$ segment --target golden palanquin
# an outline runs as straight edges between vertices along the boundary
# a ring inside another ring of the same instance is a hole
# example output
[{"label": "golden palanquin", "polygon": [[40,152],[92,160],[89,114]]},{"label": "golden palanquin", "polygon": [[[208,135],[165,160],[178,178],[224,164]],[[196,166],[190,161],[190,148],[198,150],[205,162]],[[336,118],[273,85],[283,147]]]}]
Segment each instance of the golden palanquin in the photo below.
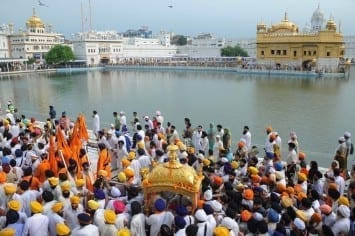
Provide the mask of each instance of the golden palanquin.
[{"label": "golden palanquin", "polygon": [[[171,192],[183,195],[188,197],[192,200],[193,209],[195,209],[200,195],[201,186],[201,182],[203,178],[202,174],[197,174],[194,168],[190,166],[181,164],[177,159],[177,153],[178,147],[175,145],[171,145],[168,147],[169,155],[169,162],[157,165],[149,172],[143,182],[143,187],[146,203],[148,203],[152,196],[160,192]],[[145,205],[148,207],[149,203]]]}]

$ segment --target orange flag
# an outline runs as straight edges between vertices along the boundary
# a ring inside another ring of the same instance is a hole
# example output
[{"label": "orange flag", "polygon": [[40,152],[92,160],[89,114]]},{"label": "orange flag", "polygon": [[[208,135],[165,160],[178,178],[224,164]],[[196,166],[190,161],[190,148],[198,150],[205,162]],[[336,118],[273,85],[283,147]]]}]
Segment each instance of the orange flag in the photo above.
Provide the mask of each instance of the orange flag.
[{"label": "orange flag", "polygon": [[72,152],[72,159],[76,160],[78,171],[79,173],[81,170],[81,168],[79,160],[79,153],[82,146],[82,142],[80,137],[79,122],[79,116],[74,126],[73,131],[70,142],[70,148]]},{"label": "orange flag", "polygon": [[69,165],[69,158],[72,158],[72,152],[60,128],[57,128],[56,136],[57,140],[57,146],[58,150],[62,151],[63,155],[67,165]]},{"label": "orange flag", "polygon": [[79,135],[80,139],[86,140],[86,142],[89,138],[89,135],[87,129],[85,117],[83,114],[80,114],[78,118],[79,128]]},{"label": "orange flag", "polygon": [[53,136],[50,137],[49,150],[49,162],[51,170],[54,172],[55,176],[57,176],[58,169],[57,160],[55,156],[55,137]]}]

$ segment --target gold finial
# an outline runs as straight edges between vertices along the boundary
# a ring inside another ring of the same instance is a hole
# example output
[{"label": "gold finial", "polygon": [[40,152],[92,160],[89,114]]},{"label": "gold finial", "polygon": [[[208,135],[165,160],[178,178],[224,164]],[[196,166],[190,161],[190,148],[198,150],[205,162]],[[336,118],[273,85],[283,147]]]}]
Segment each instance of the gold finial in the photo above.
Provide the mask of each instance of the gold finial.
[{"label": "gold finial", "polygon": [[285,11],[284,20],[287,21],[288,20],[287,11]]},{"label": "gold finial", "polygon": [[178,150],[178,146],[176,145],[169,145],[168,148],[168,153],[169,161],[166,166],[169,166],[169,168],[180,168],[181,166],[181,165],[178,160],[177,152]]},{"label": "gold finial", "polygon": [[33,16],[36,16],[36,12],[34,7],[33,10]]}]

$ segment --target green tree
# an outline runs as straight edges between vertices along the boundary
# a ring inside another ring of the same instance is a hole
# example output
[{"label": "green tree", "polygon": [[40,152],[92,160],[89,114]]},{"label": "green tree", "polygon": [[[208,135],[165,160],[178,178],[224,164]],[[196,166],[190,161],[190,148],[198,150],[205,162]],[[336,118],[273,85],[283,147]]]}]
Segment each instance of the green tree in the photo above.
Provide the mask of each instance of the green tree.
[{"label": "green tree", "polygon": [[247,57],[249,56],[247,52],[242,48],[240,46],[236,46],[232,47],[230,46],[228,46],[221,49],[221,56],[230,57],[235,57],[239,56],[243,57]]},{"label": "green tree", "polygon": [[187,37],[182,35],[176,35],[172,38],[171,43],[171,44],[178,45],[178,46],[182,46],[187,44]]},{"label": "green tree", "polygon": [[49,64],[64,64],[72,60],[74,60],[74,55],[72,50],[70,47],[62,45],[56,45],[45,55],[45,59],[48,65]]},{"label": "green tree", "polygon": [[29,58],[27,62],[27,64],[31,65],[31,64],[35,63],[36,59],[34,58]]}]

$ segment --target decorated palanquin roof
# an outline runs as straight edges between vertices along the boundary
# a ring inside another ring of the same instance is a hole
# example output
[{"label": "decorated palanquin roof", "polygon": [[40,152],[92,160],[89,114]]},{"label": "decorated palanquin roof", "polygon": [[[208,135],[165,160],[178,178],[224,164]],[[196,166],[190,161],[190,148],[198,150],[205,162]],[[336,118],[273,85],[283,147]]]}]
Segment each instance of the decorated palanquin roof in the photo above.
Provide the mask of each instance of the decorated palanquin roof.
[{"label": "decorated palanquin roof", "polygon": [[173,192],[185,195],[197,194],[200,192],[201,184],[203,177],[201,174],[197,174],[194,168],[185,164],[181,164],[177,159],[177,155],[178,147],[175,145],[171,145],[168,147],[169,155],[169,162],[163,163],[156,166],[148,173],[143,183],[143,188],[146,193],[158,192],[167,191]]}]

